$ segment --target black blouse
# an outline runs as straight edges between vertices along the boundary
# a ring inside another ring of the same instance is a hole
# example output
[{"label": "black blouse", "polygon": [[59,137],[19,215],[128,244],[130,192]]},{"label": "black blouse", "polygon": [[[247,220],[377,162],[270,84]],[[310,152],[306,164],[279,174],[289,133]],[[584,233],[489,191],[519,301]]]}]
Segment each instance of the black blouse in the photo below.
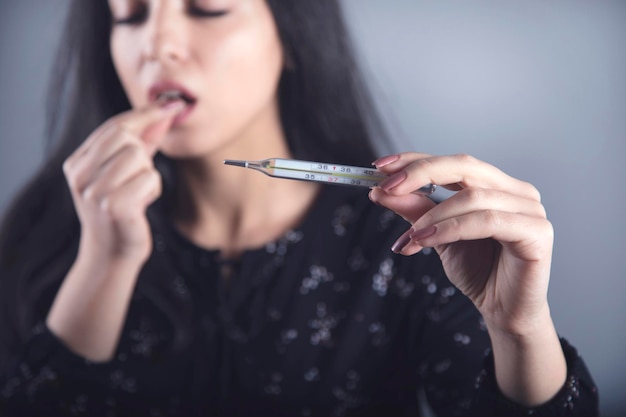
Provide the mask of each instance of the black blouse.
[{"label": "black blouse", "polygon": [[[410,226],[395,214],[370,202],[364,191],[332,186],[324,188],[302,224],[266,246],[245,252],[236,262],[221,261],[219,252],[198,247],[170,228],[155,229],[155,256],[165,266],[158,271],[170,282],[169,297],[175,297],[190,313],[184,327],[192,330],[184,333],[168,317],[158,297],[135,291],[116,354],[109,363],[92,363],[71,352],[42,323],[35,327],[31,338],[21,349],[8,373],[0,378],[0,415],[161,416],[421,416],[426,406],[437,416],[596,416],[598,407],[597,392],[588,371],[574,349],[562,340],[568,363],[568,382],[549,403],[534,409],[520,407],[503,397],[496,385],[485,325],[475,307],[447,280],[435,251],[425,250],[409,258],[390,252],[391,243]],[[143,270],[137,288],[155,277]]]}]

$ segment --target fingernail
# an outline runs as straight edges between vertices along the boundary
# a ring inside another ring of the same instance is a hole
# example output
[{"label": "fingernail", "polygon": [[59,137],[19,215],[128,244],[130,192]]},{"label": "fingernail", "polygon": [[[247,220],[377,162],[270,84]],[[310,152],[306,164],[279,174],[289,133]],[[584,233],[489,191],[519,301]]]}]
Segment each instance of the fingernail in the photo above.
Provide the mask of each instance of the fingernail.
[{"label": "fingernail", "polygon": [[368,192],[368,196],[371,202],[373,202],[375,204],[380,205],[380,204],[373,196],[373,190],[370,190],[369,194]]},{"label": "fingernail", "polygon": [[400,158],[400,155],[396,154],[395,155],[391,155],[379,158],[371,164],[377,168],[380,168],[390,164],[396,161]]},{"label": "fingernail", "polygon": [[419,242],[421,240],[431,236],[435,234],[437,230],[437,226],[434,225],[414,231],[411,230],[409,234],[409,238],[413,241]]},{"label": "fingernail", "polygon": [[380,183],[379,186],[381,188],[385,191],[389,191],[397,186],[403,182],[407,178],[407,174],[404,170],[389,177]]},{"label": "fingernail", "polygon": [[401,235],[392,246],[391,249],[394,253],[400,253],[411,241],[411,237],[410,239],[409,235],[412,231],[412,229],[409,229],[409,230]]}]

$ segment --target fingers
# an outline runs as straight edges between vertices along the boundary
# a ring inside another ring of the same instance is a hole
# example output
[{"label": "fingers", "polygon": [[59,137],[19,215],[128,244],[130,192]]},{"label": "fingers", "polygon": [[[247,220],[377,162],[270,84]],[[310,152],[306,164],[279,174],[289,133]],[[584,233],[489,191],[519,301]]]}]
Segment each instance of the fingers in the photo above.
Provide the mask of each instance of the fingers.
[{"label": "fingers", "polygon": [[82,193],[87,198],[94,196],[100,196],[108,194],[142,171],[150,170],[154,167],[152,161],[140,147],[135,145],[129,144],[121,149],[104,163],[100,168],[93,173],[93,176],[86,181],[86,188],[83,184],[79,184],[77,190]]},{"label": "fingers", "polygon": [[534,217],[546,218],[546,212],[544,206],[535,200],[522,197],[498,190],[471,188],[465,188],[437,205],[427,197],[413,194],[397,196],[390,195],[379,189],[373,189],[370,193],[370,198],[373,202],[391,209],[417,228],[470,212],[490,209],[494,210],[519,213]]},{"label": "fingers", "polygon": [[[371,200],[394,211],[412,224],[411,228],[398,238],[391,250],[407,255],[415,253],[425,247],[435,247],[465,240],[493,239],[520,252],[530,260],[546,253],[545,246],[552,243],[552,228],[546,217],[545,209],[540,202],[539,192],[530,184],[512,177],[493,166],[467,155],[436,156],[420,153],[402,153],[381,158],[373,163],[377,168],[391,176],[370,192]],[[409,194],[414,190],[429,183],[444,185],[458,185],[458,193],[437,205],[427,198]]]},{"label": "fingers", "polygon": [[76,191],[80,193],[95,180],[98,175],[106,166],[111,164],[114,156],[122,155],[122,149],[134,148],[133,153],[143,153],[147,161],[151,159],[140,143],[140,140],[129,132],[119,130],[118,126],[111,126],[102,132],[99,142],[93,143],[90,149],[84,152],[79,156],[75,154],[70,157],[64,164],[64,169],[72,187]]},{"label": "fingers", "polygon": [[[89,152],[98,153],[102,151],[102,138],[112,136],[117,132],[118,134],[122,132],[128,133],[132,137],[140,138],[152,145],[155,139],[150,128],[154,125],[161,126],[156,132],[164,134],[175,116],[184,108],[185,104],[180,101],[176,101],[163,106],[160,103],[156,102],[142,109],[135,109],[122,113],[111,118],[96,129],[74,153],[68,160],[70,164],[74,161],[81,158]],[[144,139],[144,135],[149,137]]]},{"label": "fingers", "polygon": [[[540,261],[546,253],[550,253],[553,239],[553,229],[551,224],[547,219],[520,214],[493,210],[481,210],[446,219],[435,224],[416,230],[412,228],[405,235],[411,240],[400,242],[395,246],[396,252],[407,255],[415,253],[425,247],[436,247],[462,241],[470,241],[490,238],[498,241],[514,253],[516,257],[527,262]],[[402,247],[399,243],[405,243]]]},{"label": "fingers", "polygon": [[[438,205],[434,205],[428,211],[425,206],[407,207],[403,206],[404,196],[397,197],[387,195],[381,190],[380,201],[387,203],[387,207],[405,215],[407,220],[413,223],[411,229],[400,238],[393,247],[395,252],[407,254],[415,253],[423,247],[431,245],[452,243],[461,240],[466,240],[490,238],[507,242],[515,241],[520,242],[529,236],[525,233],[518,233],[515,237],[501,234],[497,227],[517,232],[528,232],[522,228],[512,228],[508,221],[516,221],[515,226],[523,225],[527,222],[547,222],[545,208],[538,201],[496,190],[469,188],[461,191]],[[443,235],[441,230],[453,230],[456,226],[456,234]],[[435,233],[445,241],[436,241],[432,239]],[[470,229],[459,229],[462,227]]]},{"label": "fingers", "polygon": [[401,153],[382,157],[371,163],[379,170],[386,173],[392,173],[399,170],[413,161],[417,159],[432,157],[432,155],[424,153],[418,153],[416,152],[410,153]]},{"label": "fingers", "polygon": [[431,200],[424,196],[411,193],[406,195],[396,196],[391,195],[378,188],[374,188],[369,192],[369,197],[372,202],[390,209],[403,218],[408,222],[412,224],[435,206],[435,203]]},{"label": "fingers", "polygon": [[448,199],[435,206],[430,210],[418,219],[413,219],[415,228],[437,223],[443,220],[463,215],[467,213],[487,210],[491,210],[521,214],[532,217],[545,218],[546,214],[544,206],[536,200],[498,190],[475,188],[467,188],[460,191]]},{"label": "fingers", "polygon": [[[103,172],[110,174],[117,171],[110,169],[111,161],[117,157],[121,156],[128,152],[134,155],[128,163],[135,166],[136,171],[145,168],[158,148],[160,141],[164,139],[166,133],[175,115],[184,107],[184,103],[178,101],[159,108],[157,103],[143,109],[130,111],[111,118],[92,133],[79,149],[66,160],[63,168],[71,188],[76,193],[80,193],[97,179],[104,177]],[[117,174],[113,181],[109,181],[110,185],[121,184],[123,175],[130,175],[129,170]],[[115,167],[125,166],[116,161]],[[140,157],[140,152],[145,155],[144,161]]]},{"label": "fingers", "polygon": [[161,177],[157,171],[153,169],[141,170],[137,175],[130,178],[120,186],[108,193],[101,196],[94,195],[92,201],[111,217],[123,221],[130,221],[144,215],[146,207],[154,201],[160,196],[162,189]]},{"label": "fingers", "polygon": [[468,155],[434,156],[418,153],[404,153],[394,156],[384,157],[374,162],[376,168],[390,175],[386,180],[380,183],[380,188],[391,195],[400,195],[409,193],[429,183],[447,186],[460,189],[469,187],[501,190],[540,201],[539,192],[530,184],[512,177],[493,166]]}]

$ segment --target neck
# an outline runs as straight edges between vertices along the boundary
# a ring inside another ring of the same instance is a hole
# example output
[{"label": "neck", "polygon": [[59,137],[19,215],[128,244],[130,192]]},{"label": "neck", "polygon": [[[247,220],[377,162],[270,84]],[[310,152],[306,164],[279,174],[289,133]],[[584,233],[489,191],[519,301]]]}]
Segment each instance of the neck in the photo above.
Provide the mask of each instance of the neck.
[{"label": "neck", "polygon": [[276,239],[301,222],[317,193],[319,186],[311,183],[273,178],[249,169],[224,165],[223,159],[259,160],[274,157],[288,158],[292,156],[286,146],[286,141],[281,137],[271,143],[265,140],[247,141],[248,145],[229,148],[206,157],[178,162],[179,182],[179,194],[175,207],[175,224],[184,235],[200,246],[212,249],[220,249],[224,257],[237,257],[243,250],[261,247],[268,242]]}]

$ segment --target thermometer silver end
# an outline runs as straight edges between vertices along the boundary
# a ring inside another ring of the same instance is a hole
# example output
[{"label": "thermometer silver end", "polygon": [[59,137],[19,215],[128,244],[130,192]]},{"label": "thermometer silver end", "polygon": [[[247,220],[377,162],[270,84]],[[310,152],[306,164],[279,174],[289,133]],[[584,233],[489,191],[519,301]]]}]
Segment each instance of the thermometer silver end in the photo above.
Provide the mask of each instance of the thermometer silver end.
[{"label": "thermometer silver end", "polygon": [[223,161],[225,165],[230,165],[234,166],[243,167],[245,168],[248,167],[248,163],[247,161],[235,160],[227,160],[229,159]]}]

